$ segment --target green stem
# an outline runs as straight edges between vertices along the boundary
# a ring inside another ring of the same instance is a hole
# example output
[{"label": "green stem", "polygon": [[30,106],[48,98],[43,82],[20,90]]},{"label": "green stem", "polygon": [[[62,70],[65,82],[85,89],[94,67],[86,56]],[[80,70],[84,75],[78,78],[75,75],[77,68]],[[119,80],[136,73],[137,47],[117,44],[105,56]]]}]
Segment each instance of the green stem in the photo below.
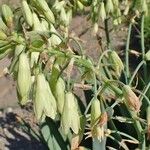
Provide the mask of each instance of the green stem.
[{"label": "green stem", "polygon": [[94,97],[96,100],[97,96],[97,81],[95,73],[94,74]]},{"label": "green stem", "polygon": [[108,23],[109,19],[107,19],[109,18],[105,19],[104,23],[105,27],[105,32],[107,43],[107,48],[110,49],[110,39],[109,32]]},{"label": "green stem", "polygon": [[[141,23],[141,42],[142,54],[142,58],[144,61],[145,54],[145,50],[144,37],[144,22],[145,16],[144,18],[144,13],[142,14]],[[145,63],[144,67],[143,65],[144,73],[144,79],[146,83],[147,81],[146,82],[147,78],[147,64]]]},{"label": "green stem", "polygon": [[100,68],[100,65],[104,56],[109,52],[111,52],[111,50],[107,50],[105,51],[100,55],[98,63],[98,68]]},{"label": "green stem", "polygon": [[129,65],[129,51],[130,39],[131,35],[132,23],[130,23],[129,26],[128,33],[126,46],[125,53],[125,59],[126,69],[125,67],[126,71],[126,77],[125,75],[126,79],[127,84],[130,76]]},{"label": "green stem", "polygon": [[131,85],[133,81],[133,80],[135,77],[135,76],[139,70],[143,65],[145,62],[144,60],[140,62],[134,72],[129,82],[129,85]]},{"label": "green stem", "polygon": [[74,38],[73,37],[69,37],[69,39],[71,39],[76,43],[79,48],[81,55],[82,56],[84,56],[84,52],[82,47],[80,43]]},{"label": "green stem", "polygon": [[146,94],[150,87],[150,82],[149,82],[145,89],[143,89],[145,90],[141,92],[144,94],[140,96],[140,100],[142,101],[144,97],[143,95],[147,95]]},{"label": "green stem", "polygon": [[134,124],[133,124],[135,128],[138,135],[139,143],[140,141],[139,148],[141,150],[145,150],[145,135],[143,134],[143,130],[141,125],[140,122],[134,119],[135,113],[135,112],[130,111],[130,113],[134,120]]}]

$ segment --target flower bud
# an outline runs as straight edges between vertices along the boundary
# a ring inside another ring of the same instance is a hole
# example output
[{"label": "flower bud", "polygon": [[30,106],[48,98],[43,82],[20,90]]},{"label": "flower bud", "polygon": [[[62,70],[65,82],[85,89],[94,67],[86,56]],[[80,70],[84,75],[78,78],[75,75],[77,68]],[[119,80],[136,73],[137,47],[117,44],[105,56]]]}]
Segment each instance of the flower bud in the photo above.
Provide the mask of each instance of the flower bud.
[{"label": "flower bud", "polygon": [[125,85],[123,87],[123,95],[127,104],[130,108],[132,110],[136,112],[139,112],[141,107],[141,102],[134,92],[132,90],[130,87],[131,86]]},{"label": "flower bud", "polygon": [[58,12],[60,12],[63,6],[64,8],[65,5],[65,1],[58,2],[60,1],[56,0],[53,6],[54,9]]},{"label": "flower bud", "polygon": [[104,2],[101,2],[100,7],[100,16],[103,21],[106,19],[106,13],[105,9]]},{"label": "flower bud", "polygon": [[41,24],[39,19],[36,13],[33,12],[33,30],[36,31],[42,31]]},{"label": "flower bud", "polygon": [[32,13],[28,4],[26,0],[23,0],[22,2],[22,6],[24,18],[25,18],[27,23],[28,23],[28,25],[32,27],[33,23],[33,21],[32,16],[33,18]]},{"label": "flower bud", "polygon": [[63,110],[64,103],[65,99],[65,83],[63,79],[61,78],[60,77],[57,81],[56,85],[55,94],[57,102],[57,107],[60,114],[62,114]]},{"label": "flower bud", "polygon": [[65,101],[64,105],[63,110],[61,121],[61,126],[63,130],[64,133],[67,134],[68,134],[70,127],[76,135],[77,134],[78,134],[80,126],[80,119],[78,110],[78,106],[75,96],[74,97],[73,93],[69,92],[67,92],[65,96]]},{"label": "flower bud", "polygon": [[36,0],[37,5],[38,5],[43,12],[43,13],[47,20],[51,23],[55,23],[55,18],[53,13],[49,7],[46,1],[44,0]]},{"label": "flower bud", "polygon": [[112,64],[112,68],[116,71],[116,74],[119,78],[124,68],[123,62],[122,61],[118,55],[115,51],[111,51],[109,54],[109,57]]},{"label": "flower bud", "polygon": [[26,53],[22,53],[22,55],[21,53],[19,57],[18,68],[17,84],[17,87],[20,99],[19,99],[21,104],[23,105],[27,103],[30,91],[31,85],[31,73],[29,64],[29,60]]},{"label": "flower bud", "polygon": [[98,99],[94,99],[93,101],[92,99],[91,110],[91,125],[92,127],[95,123],[97,119],[98,121],[98,117],[99,118],[101,114],[100,101]]},{"label": "flower bud", "polygon": [[[100,142],[104,136],[104,127],[100,125],[104,124],[102,123],[102,119],[100,122],[99,118],[101,115],[100,101],[98,99],[94,99],[93,101],[92,99],[91,110],[91,127],[92,137],[95,138],[97,138]],[[96,122],[99,121],[99,123]]]},{"label": "flower bud", "polygon": [[9,6],[5,4],[3,4],[2,7],[2,14],[6,23],[9,28],[12,28],[13,26],[13,13]]},{"label": "flower bud", "polygon": [[112,1],[114,5],[114,6],[118,7],[119,5],[119,1],[117,0],[112,0]]},{"label": "flower bud", "polygon": [[107,0],[106,5],[106,11],[109,15],[109,13],[113,13],[114,9],[114,7],[112,1],[113,0]]},{"label": "flower bud", "polygon": [[83,10],[84,9],[84,5],[78,0],[77,1],[77,5],[80,10]]},{"label": "flower bud", "polygon": [[142,9],[142,13],[143,11],[147,17],[148,14],[148,5],[146,1],[147,0],[141,0]]},{"label": "flower bud", "polygon": [[[60,44],[61,43],[61,39],[57,36],[58,35],[52,34],[50,38],[51,46],[55,46]],[[50,27],[50,31],[53,32],[57,33],[57,32],[54,26],[51,24]]]},{"label": "flower bud", "polygon": [[38,52],[33,52],[31,53],[31,57],[30,64],[31,68],[36,64],[37,64],[39,58],[39,54],[41,53]]},{"label": "flower bud", "polygon": [[55,119],[57,112],[56,100],[55,99],[52,93],[48,83],[45,78],[44,74],[40,73],[42,74],[38,74],[36,82],[35,93],[34,106],[35,114],[38,120],[41,120],[43,116],[44,115],[45,115],[53,119]]},{"label": "flower bud", "polygon": [[93,28],[93,35],[96,35],[98,31],[98,23],[94,23]]}]

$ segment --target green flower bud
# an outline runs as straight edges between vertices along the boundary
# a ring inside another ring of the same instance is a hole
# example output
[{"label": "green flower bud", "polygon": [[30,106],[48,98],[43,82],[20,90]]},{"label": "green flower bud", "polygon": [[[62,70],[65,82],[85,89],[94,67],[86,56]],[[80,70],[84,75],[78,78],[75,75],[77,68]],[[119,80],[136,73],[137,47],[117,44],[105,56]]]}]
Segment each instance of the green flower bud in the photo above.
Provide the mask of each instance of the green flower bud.
[{"label": "green flower bud", "polygon": [[19,99],[21,104],[24,105],[27,103],[31,87],[31,73],[29,64],[29,60],[27,55],[26,53],[22,53],[22,55],[21,53],[19,57],[18,68],[17,84],[17,87],[20,99]]},{"label": "green flower bud", "polygon": [[80,119],[78,110],[78,106],[75,96],[74,97],[73,93],[69,92],[67,92],[65,96],[65,101],[64,105],[63,110],[61,121],[61,126],[63,130],[64,134],[68,134],[70,127],[76,135],[77,134],[78,134],[80,126]]},{"label": "green flower bud", "polygon": [[43,12],[44,15],[49,22],[54,23],[55,23],[55,18],[53,13],[49,7],[46,1],[44,0],[36,0],[37,5],[38,5]]},{"label": "green flower bud", "polygon": [[104,2],[101,2],[100,7],[100,16],[103,21],[106,19],[106,13],[105,9]]},{"label": "green flower bud", "polygon": [[111,51],[109,54],[110,62],[112,63],[112,67],[115,71],[117,76],[120,77],[121,74],[124,68],[123,62],[122,61],[118,55],[115,51]]},{"label": "green flower bud", "polygon": [[94,99],[93,101],[92,99],[91,110],[91,126],[93,126],[100,116],[101,114],[100,101],[98,99]]},{"label": "green flower bud", "polygon": [[106,11],[109,15],[109,13],[113,13],[114,9],[114,7],[112,1],[113,0],[107,0],[106,5]]},{"label": "green flower bud", "polygon": [[33,19],[32,16],[33,18],[32,13],[28,4],[26,0],[23,0],[22,3],[23,14],[25,19],[28,24],[28,25],[32,27],[33,23]]},{"label": "green flower bud", "polygon": [[83,10],[84,9],[84,5],[78,0],[77,1],[77,5],[80,10]]},{"label": "green flower bud", "polygon": [[[100,101],[98,99],[94,99],[93,101],[92,99],[91,110],[91,129],[92,137],[95,138],[96,138],[101,141],[103,139],[104,135],[104,127],[100,125],[102,125],[102,121],[104,120],[100,120],[101,112]],[[101,122],[98,122],[99,121]]]},{"label": "green flower bud", "polygon": [[125,85],[123,87],[123,95],[127,104],[130,108],[132,110],[136,112],[139,112],[141,107],[141,102],[134,92],[132,90],[130,87],[131,86]]},{"label": "green flower bud", "polygon": [[52,118],[53,119],[55,119],[57,112],[56,100],[55,99],[52,93],[48,83],[45,78],[44,74],[39,74],[37,77],[35,90],[35,94],[34,105],[35,114],[38,120],[41,120],[43,116],[44,115],[45,115]]},{"label": "green flower bud", "polygon": [[33,64],[37,64],[39,58],[39,54],[41,53],[37,52],[32,52],[31,54],[31,58],[30,63],[31,68],[35,65]]},{"label": "green flower bud", "polygon": [[56,84],[55,94],[57,102],[57,107],[60,114],[62,114],[64,105],[65,97],[65,83],[63,79],[61,78],[59,78]]},{"label": "green flower bud", "polygon": [[[61,42],[61,40],[57,35],[53,34],[52,35],[50,38],[51,46],[55,46],[60,44]],[[54,26],[51,24],[50,27],[50,31],[53,32],[57,33],[57,32]]]},{"label": "green flower bud", "polygon": [[39,19],[36,13],[33,12],[33,30],[36,31],[42,31],[41,24]]},{"label": "green flower bud", "polygon": [[146,1],[147,0],[141,0],[142,12],[144,12],[147,17],[148,14],[148,5]]},{"label": "green flower bud", "polygon": [[2,7],[2,14],[6,23],[9,28],[12,28],[13,26],[13,13],[9,6],[5,4],[3,4]]}]

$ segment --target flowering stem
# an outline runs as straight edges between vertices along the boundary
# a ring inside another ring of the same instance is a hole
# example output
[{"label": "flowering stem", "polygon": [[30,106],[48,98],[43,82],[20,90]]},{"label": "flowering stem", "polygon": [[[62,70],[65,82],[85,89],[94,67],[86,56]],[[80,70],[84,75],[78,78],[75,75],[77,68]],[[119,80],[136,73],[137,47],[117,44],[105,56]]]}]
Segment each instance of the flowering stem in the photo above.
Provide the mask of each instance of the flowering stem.
[{"label": "flowering stem", "polygon": [[133,80],[135,77],[135,76],[139,70],[143,65],[144,63],[145,65],[145,61],[144,60],[140,62],[134,72],[129,82],[129,85],[131,85],[133,81]]},{"label": "flowering stem", "polygon": [[[142,14],[141,23],[141,42],[142,54],[142,58],[144,61],[145,54],[145,50],[144,37],[144,17],[145,19],[144,14]],[[147,67],[146,62],[143,67],[144,71],[144,77],[146,83],[147,81],[146,82],[147,77]]]},{"label": "flowering stem", "polygon": [[130,39],[131,35],[132,23],[129,24],[128,34],[126,46],[125,53],[125,61],[126,67],[125,65],[126,69],[125,67],[126,71],[126,74],[125,79],[126,77],[126,82],[127,84],[130,76],[129,67],[129,51]]}]

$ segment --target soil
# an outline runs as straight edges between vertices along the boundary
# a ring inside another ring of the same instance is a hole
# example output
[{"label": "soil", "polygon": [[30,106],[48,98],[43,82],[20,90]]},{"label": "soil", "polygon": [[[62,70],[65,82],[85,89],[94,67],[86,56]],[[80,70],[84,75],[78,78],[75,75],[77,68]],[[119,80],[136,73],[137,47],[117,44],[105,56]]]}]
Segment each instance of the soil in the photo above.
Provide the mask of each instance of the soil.
[{"label": "soil", "polygon": [[[17,101],[15,82],[13,80],[11,76],[2,76],[1,78],[1,75],[4,69],[10,64],[10,60],[7,58],[0,60],[0,149],[1,150],[39,150],[45,149],[43,145],[34,139],[29,135],[22,130],[20,123],[16,120],[16,115],[27,120],[33,127],[36,123],[34,121],[34,116],[31,110],[21,109]],[[91,24],[84,15],[80,15],[75,17],[72,22],[71,25],[70,31],[77,36],[81,38],[81,42],[83,47],[84,47],[86,54],[94,58],[96,62],[99,56],[100,46],[98,41],[97,38],[92,35],[92,30],[90,27]],[[113,38],[112,41],[114,49],[119,49],[123,46],[124,46],[126,34],[122,34],[122,30],[126,30],[126,28],[124,27],[120,27],[117,32],[113,33],[112,31]],[[102,29],[101,28],[98,34],[100,39],[101,37],[103,45],[105,45],[103,37],[104,37],[104,33]],[[14,4],[12,0],[8,0],[7,3],[12,4]],[[6,3],[6,0],[1,0],[0,5],[4,2]],[[85,31],[89,28],[90,28],[86,33]],[[81,93],[81,97],[82,99],[82,95]]]}]

